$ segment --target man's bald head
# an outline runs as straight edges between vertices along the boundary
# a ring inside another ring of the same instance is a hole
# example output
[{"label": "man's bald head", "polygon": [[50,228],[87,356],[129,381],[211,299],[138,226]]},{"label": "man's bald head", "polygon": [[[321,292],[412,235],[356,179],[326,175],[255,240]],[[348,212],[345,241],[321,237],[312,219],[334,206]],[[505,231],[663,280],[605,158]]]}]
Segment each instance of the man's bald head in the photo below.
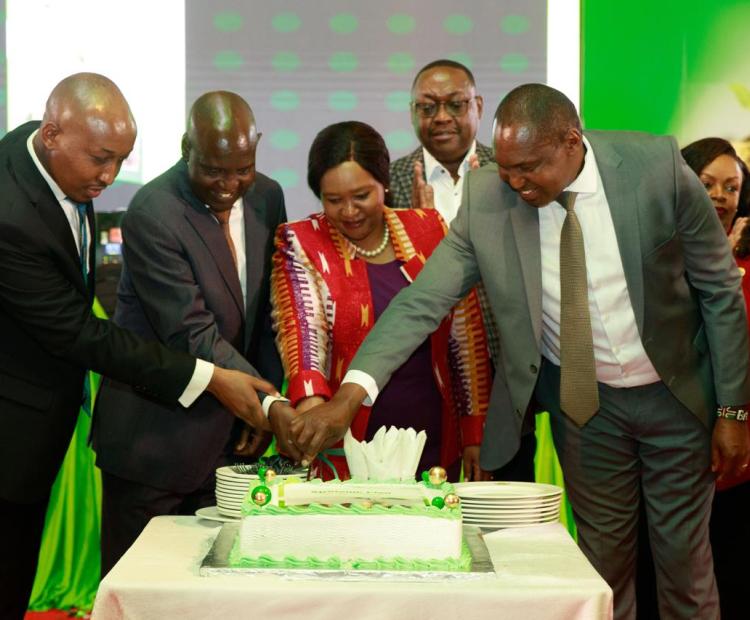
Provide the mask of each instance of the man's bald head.
[{"label": "man's bald head", "polygon": [[185,150],[195,147],[201,149],[214,146],[221,150],[227,150],[233,148],[246,148],[257,143],[258,137],[254,115],[249,105],[237,94],[226,91],[215,91],[201,95],[194,103],[188,116],[186,132],[183,143],[183,155],[186,156]]},{"label": "man's bald head", "polygon": [[130,108],[121,91],[108,77],[93,73],[79,73],[67,77],[55,86],[47,101],[41,126],[34,140],[34,148],[42,163],[62,190],[72,199],[79,202],[88,202],[114,181],[122,163],[132,150],[137,130]]},{"label": "man's bald head", "polygon": [[196,196],[212,209],[222,211],[229,209],[247,190],[255,179],[255,152],[260,135],[257,131],[253,113],[249,105],[237,94],[225,91],[216,91],[204,94],[195,101],[188,116],[187,127],[182,143],[182,155],[187,164],[191,187]]}]

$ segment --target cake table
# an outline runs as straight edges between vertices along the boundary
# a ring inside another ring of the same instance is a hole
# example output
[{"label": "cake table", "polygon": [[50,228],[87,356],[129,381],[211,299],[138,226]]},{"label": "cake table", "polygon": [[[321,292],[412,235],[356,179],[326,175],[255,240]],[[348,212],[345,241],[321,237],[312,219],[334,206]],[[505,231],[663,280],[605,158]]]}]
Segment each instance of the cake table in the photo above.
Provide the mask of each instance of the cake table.
[{"label": "cake table", "polygon": [[337,617],[372,620],[414,620],[420,618],[435,620],[466,618],[477,620],[517,619],[521,620],[586,619],[608,619],[612,617],[612,591],[584,557],[563,526],[558,523],[495,531],[484,536],[497,576],[475,581],[431,583],[365,581],[291,580],[275,575],[199,575],[200,566],[220,529],[220,524],[193,517],[164,516],[153,519],[131,548],[101,583],[92,615],[93,620],[182,620],[242,618],[277,620],[300,618],[307,620],[330,620]]}]

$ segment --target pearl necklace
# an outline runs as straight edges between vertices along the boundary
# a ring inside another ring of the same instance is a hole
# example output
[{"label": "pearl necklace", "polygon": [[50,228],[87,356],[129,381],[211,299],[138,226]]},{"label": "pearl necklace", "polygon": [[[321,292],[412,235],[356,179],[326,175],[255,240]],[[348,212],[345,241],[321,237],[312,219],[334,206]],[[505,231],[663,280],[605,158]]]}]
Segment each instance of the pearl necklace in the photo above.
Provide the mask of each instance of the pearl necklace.
[{"label": "pearl necklace", "polygon": [[382,253],[385,249],[389,241],[389,231],[387,225],[384,225],[384,232],[382,241],[378,247],[372,250],[367,250],[350,241],[356,252],[362,256],[368,258],[373,258],[377,256]]}]

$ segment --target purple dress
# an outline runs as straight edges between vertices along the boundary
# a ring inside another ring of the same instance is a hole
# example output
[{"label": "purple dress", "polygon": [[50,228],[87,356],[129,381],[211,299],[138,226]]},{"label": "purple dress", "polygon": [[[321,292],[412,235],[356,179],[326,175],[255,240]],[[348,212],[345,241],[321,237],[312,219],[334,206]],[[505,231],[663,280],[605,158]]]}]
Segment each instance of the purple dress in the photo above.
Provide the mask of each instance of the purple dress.
[{"label": "purple dress", "polygon": [[[403,428],[413,427],[416,431],[426,430],[427,440],[416,474],[419,480],[422,471],[440,463],[442,400],[432,371],[431,344],[429,336],[393,375],[388,383],[380,392],[370,414],[365,439],[369,441],[381,426]],[[384,264],[367,263],[367,268],[374,308],[375,321],[380,316],[392,299],[408,282],[400,270],[401,263],[397,260]]]}]

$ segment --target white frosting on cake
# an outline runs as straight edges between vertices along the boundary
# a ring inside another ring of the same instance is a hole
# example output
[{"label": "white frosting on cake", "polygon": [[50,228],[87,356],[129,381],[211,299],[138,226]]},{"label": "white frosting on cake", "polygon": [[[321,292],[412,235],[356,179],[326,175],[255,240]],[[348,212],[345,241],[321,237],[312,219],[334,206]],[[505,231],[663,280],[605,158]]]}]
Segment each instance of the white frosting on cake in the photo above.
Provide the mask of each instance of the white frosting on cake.
[{"label": "white frosting on cake", "polygon": [[[397,563],[397,569],[408,569],[409,562],[445,562],[457,564],[467,556],[462,541],[462,522],[460,508],[438,508],[431,504],[432,499],[453,492],[449,483],[436,488],[419,483],[371,483],[313,481],[309,483],[271,485],[271,502],[265,506],[256,506],[249,497],[243,506],[243,516],[233,556],[236,564],[256,561],[298,565],[308,560],[314,563],[329,562],[356,567],[364,562]],[[452,565],[441,570],[458,569]]]},{"label": "white frosting on cake", "polygon": [[420,516],[379,514],[369,515],[356,514],[341,515],[311,514],[306,516],[260,515],[245,518],[242,523],[239,548],[242,557],[268,556],[279,560],[289,557],[326,559],[334,556],[344,562],[355,560],[371,560],[396,557],[427,560],[441,558],[458,558],[461,553],[461,521]]}]

